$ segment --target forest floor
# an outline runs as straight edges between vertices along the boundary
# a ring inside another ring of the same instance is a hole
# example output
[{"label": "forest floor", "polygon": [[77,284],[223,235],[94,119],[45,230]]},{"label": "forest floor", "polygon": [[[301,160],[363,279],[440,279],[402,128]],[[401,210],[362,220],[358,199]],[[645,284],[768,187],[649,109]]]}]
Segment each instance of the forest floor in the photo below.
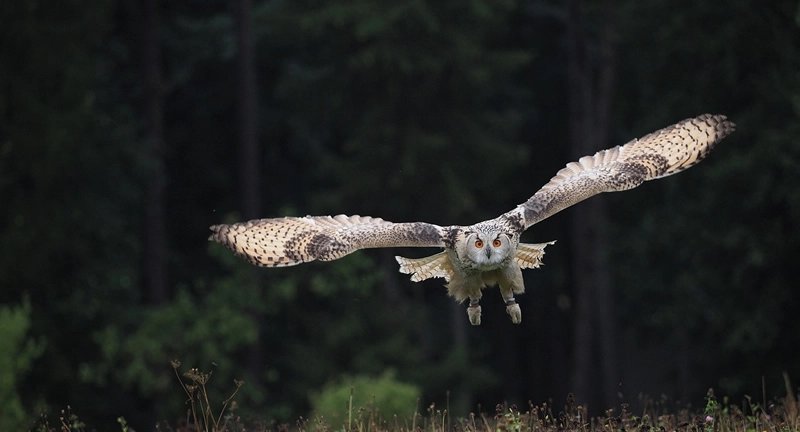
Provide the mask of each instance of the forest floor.
[{"label": "forest floor", "polygon": [[[196,389],[186,421],[173,425],[164,423],[155,425],[155,431],[214,432],[276,431],[281,432],[533,432],[609,431],[620,432],[634,431],[661,432],[674,431],[729,432],[800,432],[800,408],[797,395],[791,394],[775,402],[756,403],[748,397],[739,405],[729,405],[727,399],[720,403],[710,389],[706,399],[706,406],[701,410],[682,409],[672,413],[655,401],[640,414],[635,414],[624,404],[617,410],[608,410],[604,416],[589,417],[584,407],[570,404],[570,399],[560,410],[546,404],[521,409],[515,406],[497,405],[493,414],[471,414],[466,418],[454,418],[444,410],[439,410],[432,406],[424,414],[418,413],[411,419],[401,420],[394,416],[388,418],[369,408],[353,409],[352,402],[345,418],[332,421],[319,417],[312,419],[300,418],[291,425],[239,417],[230,409],[236,405],[229,398],[216,413],[210,408],[201,385]],[[50,424],[47,418],[42,418],[36,432],[81,432],[92,429],[81,422],[77,415],[67,411],[62,413],[57,424]],[[121,432],[135,432],[121,416],[118,420]]]}]

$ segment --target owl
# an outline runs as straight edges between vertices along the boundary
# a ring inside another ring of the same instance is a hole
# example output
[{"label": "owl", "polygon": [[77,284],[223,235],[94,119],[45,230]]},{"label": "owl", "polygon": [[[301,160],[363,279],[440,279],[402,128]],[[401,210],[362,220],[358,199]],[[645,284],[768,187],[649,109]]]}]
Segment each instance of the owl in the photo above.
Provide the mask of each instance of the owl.
[{"label": "owl", "polygon": [[526,229],[568,207],[599,193],[632,189],[647,181],[678,173],[700,162],[719,141],[734,131],[735,125],[722,115],[706,114],[687,119],[620,146],[601,151],[568,164],[528,200],[496,218],[467,226],[440,226],[426,222],[394,223],[378,218],[354,215],[290,217],[262,219],[228,225],[212,225],[210,240],[225,245],[237,255],[258,266],[271,267],[291,266],[316,260],[331,261],[361,249],[392,247],[442,247],[442,252],[420,259],[396,257],[401,273],[410,274],[412,282],[441,277],[445,280],[448,294],[461,304],[468,299],[467,314],[471,325],[481,324],[481,300],[483,288],[498,285],[512,323],[519,324],[523,316],[514,296],[524,293],[522,270],[541,266],[546,247],[554,242],[532,244],[520,242],[520,236]]}]

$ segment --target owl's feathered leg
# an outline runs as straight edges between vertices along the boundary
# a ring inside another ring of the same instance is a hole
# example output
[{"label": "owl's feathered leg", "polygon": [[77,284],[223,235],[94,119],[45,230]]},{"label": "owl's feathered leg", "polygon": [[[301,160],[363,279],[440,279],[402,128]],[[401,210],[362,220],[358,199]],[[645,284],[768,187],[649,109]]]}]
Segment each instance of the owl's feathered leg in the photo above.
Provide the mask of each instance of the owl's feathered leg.
[{"label": "owl's feathered leg", "polygon": [[476,274],[467,274],[462,271],[454,271],[447,286],[448,294],[453,297],[460,303],[466,301],[468,297],[470,301],[467,311],[471,325],[480,325],[481,321],[481,309],[479,302],[482,296],[481,290],[484,284],[480,273]]},{"label": "owl's feathered leg", "polygon": [[506,301],[506,312],[511,316],[512,323],[516,324],[520,324],[522,319],[521,316],[521,310],[519,306],[515,301],[514,296],[503,299]]},{"label": "owl's feathered leg", "polygon": [[521,270],[519,266],[512,263],[512,264],[502,269],[498,276],[498,283],[502,297],[506,304],[506,310],[514,324],[520,324],[522,319],[521,316],[521,310],[514,297],[515,292],[520,294],[524,292],[524,284]]},{"label": "owl's feathered leg", "polygon": [[476,326],[481,324],[481,307],[479,303],[481,297],[470,297],[470,303],[467,309],[468,316],[471,324]]}]

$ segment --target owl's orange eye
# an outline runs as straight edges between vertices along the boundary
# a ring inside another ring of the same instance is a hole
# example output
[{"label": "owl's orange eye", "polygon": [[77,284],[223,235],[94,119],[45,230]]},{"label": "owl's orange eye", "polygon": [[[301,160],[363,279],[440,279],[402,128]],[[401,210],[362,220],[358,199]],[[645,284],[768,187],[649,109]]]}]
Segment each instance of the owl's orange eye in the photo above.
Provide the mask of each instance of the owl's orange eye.
[{"label": "owl's orange eye", "polygon": [[501,245],[501,241],[499,239],[495,239],[493,242],[493,246],[495,247],[499,247]]},{"label": "owl's orange eye", "polygon": [[483,241],[481,240],[476,240],[475,244],[476,248],[482,248],[484,245]]}]

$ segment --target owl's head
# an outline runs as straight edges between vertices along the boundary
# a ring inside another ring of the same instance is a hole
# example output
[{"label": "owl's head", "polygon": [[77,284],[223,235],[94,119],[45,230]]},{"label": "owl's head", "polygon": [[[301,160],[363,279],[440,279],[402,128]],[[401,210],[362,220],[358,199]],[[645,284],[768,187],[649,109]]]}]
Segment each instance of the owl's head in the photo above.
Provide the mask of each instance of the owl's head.
[{"label": "owl's head", "polygon": [[492,229],[475,229],[467,232],[463,253],[475,266],[475,268],[482,270],[493,270],[502,267],[513,256],[516,246],[512,236],[500,230]]}]

